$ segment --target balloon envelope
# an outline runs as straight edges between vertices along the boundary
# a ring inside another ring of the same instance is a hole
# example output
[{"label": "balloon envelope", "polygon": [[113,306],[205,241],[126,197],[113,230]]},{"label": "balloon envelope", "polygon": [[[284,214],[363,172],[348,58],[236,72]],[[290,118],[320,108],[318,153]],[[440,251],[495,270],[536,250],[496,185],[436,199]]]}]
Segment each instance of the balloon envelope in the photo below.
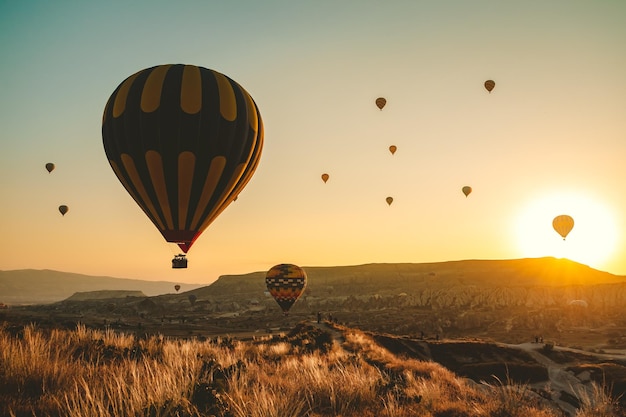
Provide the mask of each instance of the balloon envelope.
[{"label": "balloon envelope", "polygon": [[387,204],[390,205],[392,204],[393,200],[393,198],[391,197],[387,197],[386,200]]},{"label": "balloon envelope", "polygon": [[462,189],[463,194],[467,197],[472,191],[472,188],[469,186],[464,186]]},{"label": "balloon envelope", "polygon": [[378,97],[375,102],[377,107],[381,110],[385,107],[386,103],[387,102],[385,98],[381,97]]},{"label": "balloon envelope", "polygon": [[60,205],[58,208],[59,212],[64,216],[69,210],[68,206],[66,205]]},{"label": "balloon envelope", "polygon": [[185,254],[198,237],[237,196],[250,180],[259,162],[263,143],[263,124],[258,108],[250,95],[237,83],[221,73],[198,66],[177,64],[173,65],[161,65],[142,70],[130,76],[117,87],[107,102],[103,116],[102,133],[104,149],[112,169],[122,184],[167,241],[177,243]]},{"label": "balloon envelope", "polygon": [[561,235],[564,241],[574,226],[574,222],[573,218],[568,215],[559,215],[554,218],[552,223],[554,230]]},{"label": "balloon envelope", "polygon": [[325,184],[327,182],[329,178],[329,174],[325,173],[321,175],[321,177]]},{"label": "balloon envelope", "polygon": [[286,315],[289,310],[302,294],[307,282],[307,275],[303,269],[293,264],[280,264],[272,267],[266,274],[266,285],[269,292],[279,305]]},{"label": "balloon envelope", "polygon": [[485,80],[484,87],[488,90],[486,91],[490,92],[494,89],[495,85],[495,82],[492,80],[487,80],[486,82]]},{"label": "balloon envelope", "polygon": [[394,153],[395,155],[396,149],[397,151],[397,146],[393,145],[389,146],[389,150],[393,156]]},{"label": "balloon envelope", "polygon": [[55,164],[53,163],[46,163],[45,166],[46,170],[50,173],[51,172],[55,169]]},{"label": "balloon envelope", "polygon": [[180,284],[179,286],[178,284],[174,286],[175,290],[178,292],[180,289]]}]

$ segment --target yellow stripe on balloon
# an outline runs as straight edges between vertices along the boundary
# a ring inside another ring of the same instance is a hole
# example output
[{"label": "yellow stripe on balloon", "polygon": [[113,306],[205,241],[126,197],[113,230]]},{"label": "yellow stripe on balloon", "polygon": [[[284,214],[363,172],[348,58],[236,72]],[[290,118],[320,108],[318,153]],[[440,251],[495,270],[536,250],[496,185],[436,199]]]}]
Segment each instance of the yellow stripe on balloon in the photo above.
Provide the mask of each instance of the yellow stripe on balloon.
[{"label": "yellow stripe on balloon", "polygon": [[203,222],[197,230],[202,231],[231,203],[236,196],[231,193],[237,181],[238,181],[246,167],[246,164],[239,164],[235,169],[231,178],[229,182],[225,188],[223,194],[219,198],[212,211],[208,214]]},{"label": "yellow stripe on balloon", "polygon": [[163,65],[155,68],[148,76],[143,89],[141,97],[141,109],[143,112],[150,113],[156,111],[159,107],[161,99],[163,84],[167,73],[171,66],[172,65]]},{"label": "yellow stripe on balloon", "polygon": [[174,228],[170,204],[169,203],[168,194],[163,167],[163,164],[161,156],[157,151],[149,150],[145,154],[145,158],[148,169],[150,175],[153,188],[156,193],[160,208],[161,208],[168,229],[172,230]]},{"label": "yellow stripe on balloon", "polygon": [[221,177],[226,163],[226,158],[222,156],[218,156],[212,159],[204,186],[191,224],[191,230],[202,230],[197,228],[197,226],[201,219],[202,215],[206,209],[210,200]]},{"label": "yellow stripe on balloon", "polygon": [[235,94],[231,84],[226,76],[220,73],[213,71],[215,77],[218,85],[220,104],[220,113],[225,120],[234,121],[237,116],[237,106]]},{"label": "yellow stripe on balloon", "polygon": [[195,114],[201,111],[202,105],[202,89],[201,70],[196,66],[188,65],[184,67],[180,95],[180,106],[183,111],[188,114]]},{"label": "yellow stripe on balloon", "polygon": [[251,128],[255,133],[258,132],[259,127],[258,125],[259,123],[257,115],[257,109],[250,95],[242,88],[246,101],[247,108],[248,114],[248,121]]},{"label": "yellow stripe on balloon", "polygon": [[122,115],[125,109],[127,98],[130,88],[134,81],[137,77],[143,70],[134,74],[125,80],[119,88],[117,93],[115,99],[113,107],[113,117],[116,118]]},{"label": "yellow stripe on balloon", "polygon": [[178,155],[178,203],[179,229],[185,228],[185,224],[187,219],[188,209],[192,185],[196,158],[192,152],[184,151]]},{"label": "yellow stripe on balloon", "polygon": [[[143,203],[148,209],[149,213],[148,214],[157,224],[160,230],[166,230],[152,202],[148,196],[144,186],[138,173],[133,159],[130,155],[123,153],[121,156],[122,163],[133,185],[139,194]],[[126,189],[130,191],[130,188]]]}]

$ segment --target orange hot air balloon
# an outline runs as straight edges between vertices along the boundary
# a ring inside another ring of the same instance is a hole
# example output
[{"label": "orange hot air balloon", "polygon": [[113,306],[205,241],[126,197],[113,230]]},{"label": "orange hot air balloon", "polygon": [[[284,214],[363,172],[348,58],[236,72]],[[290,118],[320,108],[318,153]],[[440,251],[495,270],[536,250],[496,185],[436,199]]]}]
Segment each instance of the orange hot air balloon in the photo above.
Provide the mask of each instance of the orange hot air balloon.
[{"label": "orange hot air balloon", "polygon": [[49,174],[50,173],[55,169],[55,164],[53,163],[47,163],[46,162],[45,167]]},{"label": "orange hot air balloon", "polygon": [[495,86],[495,82],[492,80],[488,80],[484,82],[484,86],[490,94],[492,90],[493,90]]},{"label": "orange hot air balloon", "polygon": [[58,208],[59,212],[64,216],[69,210],[68,206],[66,205],[60,205]]},{"label": "orange hot air balloon", "polygon": [[385,107],[387,101],[385,98],[381,97],[380,97],[375,100],[375,102],[377,107],[381,110]]},{"label": "orange hot air balloon", "polygon": [[280,264],[272,267],[266,274],[266,285],[269,292],[279,305],[286,316],[290,309],[304,291],[307,281],[307,275],[303,269],[293,264]]},{"label": "orange hot air balloon", "polygon": [[565,240],[567,236],[574,227],[574,222],[573,218],[568,215],[557,215],[553,220],[552,224],[555,231]]},{"label": "orange hot air balloon", "polygon": [[472,191],[472,188],[470,186],[466,186],[462,187],[462,189],[463,194],[467,197]]},{"label": "orange hot air balloon", "polygon": [[243,87],[225,75],[199,66],[178,64],[157,66],[142,70],[130,76],[117,87],[107,102],[103,115],[102,134],[105,153],[114,172],[122,184],[167,241],[177,243],[185,254],[199,236],[236,197],[250,180],[259,163],[263,142],[263,125],[259,110],[253,99]]},{"label": "orange hot air balloon", "polygon": [[329,178],[329,174],[325,173],[321,175],[321,177],[325,184],[327,182]]},{"label": "orange hot air balloon", "polygon": [[390,146],[389,147],[389,151],[390,151],[393,156],[397,150],[397,146],[393,145],[392,145]]},{"label": "orange hot air balloon", "polygon": [[393,198],[391,197],[387,197],[386,200],[387,204],[390,205],[392,204],[393,200]]}]

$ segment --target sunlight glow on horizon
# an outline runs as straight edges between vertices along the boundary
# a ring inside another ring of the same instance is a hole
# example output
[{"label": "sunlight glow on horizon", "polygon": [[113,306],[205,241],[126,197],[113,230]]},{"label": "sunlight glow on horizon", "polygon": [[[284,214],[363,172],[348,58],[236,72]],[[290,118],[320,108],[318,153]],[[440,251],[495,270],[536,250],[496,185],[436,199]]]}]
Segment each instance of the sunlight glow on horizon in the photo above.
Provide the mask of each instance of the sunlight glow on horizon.
[{"label": "sunlight glow on horizon", "polygon": [[[616,217],[608,207],[596,198],[584,193],[559,191],[542,195],[520,209],[516,224],[516,234],[518,245],[524,257],[533,257],[552,256],[558,258],[565,258],[597,268],[604,268],[616,251],[618,240]],[[552,227],[552,218],[562,214],[567,214],[574,218],[574,227],[564,240]]]}]

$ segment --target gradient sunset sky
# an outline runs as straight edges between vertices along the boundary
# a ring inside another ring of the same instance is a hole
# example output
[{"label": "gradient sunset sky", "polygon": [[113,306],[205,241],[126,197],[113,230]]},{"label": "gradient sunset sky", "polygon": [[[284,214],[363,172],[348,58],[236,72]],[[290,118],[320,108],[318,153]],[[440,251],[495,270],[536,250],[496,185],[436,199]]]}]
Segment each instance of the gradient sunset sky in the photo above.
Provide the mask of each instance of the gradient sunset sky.
[{"label": "gradient sunset sky", "polygon": [[[0,270],[51,269],[95,275],[208,284],[222,275],[266,270],[278,263],[319,266],[556,256],[566,257],[601,270],[626,276],[626,2],[620,0],[434,1],[247,1],[54,1],[0,2],[0,194]],[[206,230],[190,250],[188,270],[171,270],[169,261],[180,249],[166,242],[118,181],[105,157],[101,134],[102,112],[111,92],[128,76],[144,68],[167,63],[195,64],[222,72],[241,84],[255,99],[265,124],[265,143],[257,172],[237,200]],[[576,225],[565,241],[552,229],[552,219],[559,214],[571,214]],[[482,85],[487,78],[497,82],[491,94]],[[381,112],[374,103],[379,96],[388,98]],[[467,199],[460,190],[467,184],[474,189]],[[65,217],[57,209],[62,203],[70,207]],[[52,174],[45,170],[47,161],[57,164]],[[331,176],[326,184],[320,179],[323,172]],[[398,146],[393,156],[387,148]]]}]

